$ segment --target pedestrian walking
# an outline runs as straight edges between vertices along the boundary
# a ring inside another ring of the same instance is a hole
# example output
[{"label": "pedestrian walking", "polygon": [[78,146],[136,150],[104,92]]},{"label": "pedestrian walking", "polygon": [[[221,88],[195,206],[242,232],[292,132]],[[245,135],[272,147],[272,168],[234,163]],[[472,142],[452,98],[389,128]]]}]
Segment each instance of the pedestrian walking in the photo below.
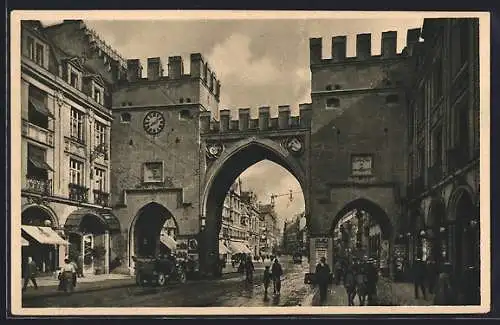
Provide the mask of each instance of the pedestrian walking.
[{"label": "pedestrian walking", "polygon": [[30,280],[32,282],[35,289],[39,289],[36,280],[37,274],[38,272],[36,264],[30,255],[28,258],[28,262],[25,269],[24,274],[24,282],[22,290],[23,292],[26,291]]},{"label": "pedestrian walking", "polygon": [[359,263],[355,271],[356,291],[357,296],[358,294],[359,304],[360,306],[364,306],[365,304],[367,293],[367,278],[366,269],[364,263]]},{"label": "pedestrian walking", "polygon": [[83,270],[83,257],[80,253],[77,259],[77,276],[80,277],[84,277]]},{"label": "pedestrian walking", "polygon": [[369,259],[367,265],[366,264],[367,285],[368,305],[374,305],[375,303],[375,298],[377,294],[377,293],[378,271],[375,265],[375,261],[373,259]]},{"label": "pedestrian walking", "polygon": [[61,274],[59,287],[63,289],[66,292],[72,292],[74,288],[74,280],[76,276],[76,272],[77,272],[73,262],[72,263],[68,257],[66,257],[64,261],[64,264],[61,269]]},{"label": "pedestrian walking", "polygon": [[340,259],[337,259],[334,266],[334,273],[336,285],[340,285],[342,273],[342,267],[343,269],[342,263]]},{"label": "pedestrian walking", "polygon": [[319,287],[320,299],[320,303],[322,304],[326,301],[327,297],[328,284],[329,284],[330,277],[330,273],[331,271],[329,266],[326,262],[326,258],[321,256],[320,263],[317,264],[316,268],[315,277],[315,281],[318,285]]},{"label": "pedestrian walking", "polygon": [[272,276],[271,272],[270,267],[269,265],[265,265],[265,268],[263,276],[263,282],[265,291],[264,292],[264,293],[267,298],[268,290],[271,280]]},{"label": "pedestrian walking", "polygon": [[435,293],[434,301],[434,305],[454,305],[456,301],[455,296],[455,292],[451,278],[451,265],[449,262],[445,262],[438,277]]},{"label": "pedestrian walking", "polygon": [[415,294],[415,299],[419,299],[419,292],[421,289],[423,296],[423,298],[426,299],[426,295],[425,282],[426,272],[424,263],[420,258],[416,258],[414,262],[413,271],[414,288]]},{"label": "pedestrian walking", "polygon": [[281,285],[281,276],[283,275],[283,271],[282,267],[277,258],[275,258],[272,266],[271,271],[273,282],[274,294],[276,295],[280,295]]},{"label": "pedestrian walking", "polygon": [[252,260],[252,258],[249,254],[246,259],[245,266],[246,279],[248,282],[252,282],[253,280],[253,273],[255,269]]},{"label": "pedestrian walking", "polygon": [[427,277],[428,291],[429,293],[433,295],[434,291],[439,272],[436,261],[430,258],[427,262],[427,274],[426,279]]},{"label": "pedestrian walking", "polygon": [[344,286],[346,290],[347,293],[348,303],[349,306],[354,306],[354,299],[356,294],[355,275],[354,270],[354,266],[353,264],[346,266],[346,271],[343,277],[344,281]]}]

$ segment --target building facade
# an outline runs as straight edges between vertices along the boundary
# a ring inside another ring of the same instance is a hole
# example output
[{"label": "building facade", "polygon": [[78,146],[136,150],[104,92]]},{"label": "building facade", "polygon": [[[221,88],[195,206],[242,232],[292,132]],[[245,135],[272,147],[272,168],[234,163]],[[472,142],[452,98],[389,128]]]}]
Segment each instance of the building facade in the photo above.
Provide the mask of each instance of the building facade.
[{"label": "building facade", "polygon": [[242,191],[242,181],[238,178],[231,187],[226,196],[222,212],[222,223],[219,235],[219,252],[226,261],[230,261],[232,256],[239,254],[248,254],[254,257],[260,256],[259,247],[259,216],[256,197],[254,193],[250,191]]},{"label": "building facade", "polygon": [[[398,236],[401,248],[408,247],[406,254],[409,265],[416,256],[425,260],[434,260],[440,265],[444,262],[452,262],[456,283],[462,283],[464,295],[472,300],[468,303],[478,303],[479,277],[479,218],[479,106],[479,19],[425,19],[421,34],[422,40],[411,54],[412,77],[408,94],[408,123],[407,146],[408,150],[407,195],[408,222],[406,230]],[[465,289],[465,284],[472,281],[474,290]]]},{"label": "building facade", "polygon": [[113,59],[104,59],[98,56],[86,59],[77,53],[62,48],[53,33],[60,25],[45,28],[39,21],[23,21],[21,33],[21,94],[20,107],[22,122],[21,158],[22,182],[22,209],[21,222],[24,236],[30,244],[23,248],[23,257],[32,256],[42,272],[52,272],[60,266],[66,256],[82,262],[84,273],[109,272],[110,261],[117,257],[116,251],[119,241],[113,239],[120,230],[120,223],[111,212],[110,201],[110,159],[109,154],[111,115],[109,96],[110,92],[110,81],[102,78]]},{"label": "building facade", "polygon": [[274,204],[259,204],[260,222],[260,229],[261,233],[260,238],[260,247],[261,255],[275,255],[279,246],[279,242],[280,232],[277,222],[277,215],[274,209]]}]

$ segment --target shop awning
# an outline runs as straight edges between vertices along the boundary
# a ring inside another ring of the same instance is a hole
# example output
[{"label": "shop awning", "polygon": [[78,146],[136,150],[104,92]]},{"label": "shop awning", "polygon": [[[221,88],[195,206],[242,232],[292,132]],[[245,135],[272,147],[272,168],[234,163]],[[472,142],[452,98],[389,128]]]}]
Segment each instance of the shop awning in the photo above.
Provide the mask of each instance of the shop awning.
[{"label": "shop awning", "polygon": [[38,148],[34,146],[29,146],[28,153],[28,158],[29,162],[33,164],[36,168],[38,168],[46,170],[53,171],[53,169],[47,163],[45,160],[45,154],[43,150]]},{"label": "shop awning", "polygon": [[243,243],[239,242],[230,242],[229,247],[231,250],[233,254],[243,253],[247,254],[250,254],[251,252],[249,248]]},{"label": "shop awning", "polygon": [[161,234],[160,237],[160,241],[171,250],[175,250],[177,246],[177,242],[171,237],[165,234]]},{"label": "shop awning", "polygon": [[32,97],[30,98],[29,99],[29,103],[31,107],[32,107],[39,113],[49,117],[54,118],[54,116],[49,110],[45,104],[41,101]]},{"label": "shop awning", "polygon": [[223,255],[227,254],[231,254],[231,250],[225,245],[223,241],[219,241],[219,254]]},{"label": "shop awning", "polygon": [[121,232],[120,223],[117,217],[109,211],[99,211],[95,209],[78,209],[70,214],[67,219],[64,226],[65,230],[71,232],[80,232],[80,227],[82,220],[86,217],[96,218],[103,226],[106,231],[107,229],[110,233]]},{"label": "shop awning", "polygon": [[25,239],[22,237],[21,238],[21,245],[24,246],[29,246],[29,242]]},{"label": "shop awning", "polygon": [[48,227],[32,226],[22,225],[22,230],[26,232],[30,236],[37,241],[42,244],[65,245],[69,245],[69,243],[58,235],[52,228]]}]

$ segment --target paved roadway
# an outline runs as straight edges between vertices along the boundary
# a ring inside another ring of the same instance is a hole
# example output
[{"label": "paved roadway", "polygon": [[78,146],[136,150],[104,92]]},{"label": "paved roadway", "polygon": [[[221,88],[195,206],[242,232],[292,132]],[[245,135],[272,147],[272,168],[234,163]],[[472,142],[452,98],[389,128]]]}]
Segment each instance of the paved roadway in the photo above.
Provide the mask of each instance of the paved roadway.
[{"label": "paved roadway", "polygon": [[23,307],[57,307],[61,308],[68,307],[173,307],[246,306],[296,306],[302,304],[304,300],[313,295],[313,290],[307,285],[303,284],[304,274],[307,270],[307,264],[297,265],[292,264],[289,258],[284,257],[282,263],[284,271],[281,294],[280,298],[275,298],[270,295],[265,297],[262,282],[263,269],[255,271],[253,284],[248,284],[240,274],[227,274],[222,279],[189,281],[184,284],[173,283],[163,287],[141,287],[135,286],[111,288],[92,292],[76,292],[69,296],[62,293],[51,297],[43,296],[23,298]]}]

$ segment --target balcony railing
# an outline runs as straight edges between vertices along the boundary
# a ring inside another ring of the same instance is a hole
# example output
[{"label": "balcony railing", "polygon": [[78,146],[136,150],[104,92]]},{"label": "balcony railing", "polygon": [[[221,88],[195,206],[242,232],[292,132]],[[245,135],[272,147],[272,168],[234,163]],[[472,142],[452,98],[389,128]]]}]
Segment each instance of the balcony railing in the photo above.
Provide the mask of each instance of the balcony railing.
[{"label": "balcony railing", "polygon": [[432,186],[436,184],[441,180],[443,175],[442,170],[442,165],[441,163],[437,163],[432,166],[428,168],[428,180],[429,186]]},{"label": "balcony railing", "polygon": [[34,140],[52,147],[54,140],[53,131],[43,128],[29,122],[30,121],[22,120],[22,134],[27,137]]},{"label": "balcony railing", "polygon": [[458,146],[447,151],[447,157],[448,173],[452,173],[464,166],[469,162],[469,158],[468,147],[466,146]]},{"label": "balcony railing", "polygon": [[81,185],[69,183],[69,199],[72,200],[82,202],[88,202],[88,191],[89,189]]},{"label": "balcony railing", "polygon": [[95,190],[93,191],[94,197],[94,204],[100,205],[105,207],[109,206],[109,193],[104,192],[99,190]]},{"label": "balcony railing", "polygon": [[26,181],[26,185],[25,190],[31,192],[49,196],[52,195],[52,180],[48,179],[40,179],[28,176],[27,175]]}]

